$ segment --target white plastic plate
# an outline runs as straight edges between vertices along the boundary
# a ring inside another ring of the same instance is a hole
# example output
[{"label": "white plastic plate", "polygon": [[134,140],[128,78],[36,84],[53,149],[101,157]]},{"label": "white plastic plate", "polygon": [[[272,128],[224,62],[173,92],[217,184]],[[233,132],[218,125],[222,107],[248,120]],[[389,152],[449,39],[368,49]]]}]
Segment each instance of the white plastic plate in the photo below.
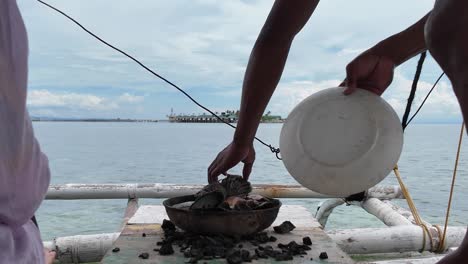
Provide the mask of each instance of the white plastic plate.
[{"label": "white plastic plate", "polygon": [[308,97],[293,109],[283,126],[280,138],[280,146],[282,159],[289,173],[301,184],[310,190],[324,194],[345,197],[366,190],[380,182],[392,171],[400,156],[403,145],[403,133],[399,118],[391,106],[382,98],[366,90],[358,89],[352,94],[347,96],[343,94],[344,88],[337,87],[320,91]]}]

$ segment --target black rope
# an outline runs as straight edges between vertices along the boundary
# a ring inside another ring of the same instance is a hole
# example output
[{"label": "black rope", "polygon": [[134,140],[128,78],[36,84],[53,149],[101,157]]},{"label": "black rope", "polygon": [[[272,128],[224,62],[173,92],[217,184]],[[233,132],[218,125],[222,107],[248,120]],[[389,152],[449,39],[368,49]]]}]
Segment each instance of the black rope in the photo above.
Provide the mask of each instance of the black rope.
[{"label": "black rope", "polygon": [[408,124],[407,120],[411,110],[412,104],[414,100],[418,82],[421,74],[423,64],[426,57],[426,51],[425,51],[421,53],[420,58],[418,62],[417,67],[413,81],[409,97],[408,98],[406,107],[402,120],[402,127],[404,131]]},{"label": "black rope", "polygon": [[[73,22],[83,30],[107,46],[113,49],[127,57],[132,60],[147,71],[165,82],[175,88],[189,99],[199,107],[208,112],[214,116],[220,121],[225,124],[235,129],[235,126],[227,122],[212,111],[206,107],[201,104],[181,88],[164,77],[155,72],[148,67],[137,59],[127,53],[104,40],[89,30],[73,18],[68,15],[64,12],[45,2],[41,0],[36,0],[46,6],[54,10],[67,18]],[[281,160],[280,156],[279,158],[280,149],[266,143],[259,138],[255,137],[255,141],[256,140],[265,146],[269,148],[272,153],[275,153],[276,157]]]},{"label": "black rope", "polygon": [[413,115],[409,120],[406,125],[409,125],[411,122],[415,117],[421,109],[430,95],[431,94],[438,83],[444,75],[445,73],[443,72],[438,78],[426,96],[421,104]]}]

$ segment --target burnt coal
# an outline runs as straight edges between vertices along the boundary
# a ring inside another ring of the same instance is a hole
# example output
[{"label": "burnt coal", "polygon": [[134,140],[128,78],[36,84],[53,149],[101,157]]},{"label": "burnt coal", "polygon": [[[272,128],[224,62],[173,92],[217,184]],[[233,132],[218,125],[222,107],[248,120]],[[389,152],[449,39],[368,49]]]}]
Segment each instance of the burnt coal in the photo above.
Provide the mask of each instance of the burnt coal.
[{"label": "burnt coal", "polygon": [[164,231],[168,230],[169,231],[175,231],[176,229],[175,225],[169,220],[164,219],[162,224],[161,227]]},{"label": "burnt coal", "polygon": [[250,252],[248,250],[244,250],[244,249],[240,251],[241,257],[244,262],[249,262],[251,261]]},{"label": "burnt coal", "polygon": [[265,243],[270,242],[270,238],[267,234],[266,232],[261,232],[251,235],[242,237],[242,239],[247,240],[252,242],[256,242],[257,244],[261,244]]},{"label": "burnt coal", "polygon": [[273,227],[273,228],[276,233],[283,234],[288,233],[294,229],[297,228],[289,221],[284,221],[281,225]]},{"label": "burnt coal", "polygon": [[159,250],[159,254],[162,255],[170,255],[174,253],[174,250],[171,243],[164,243]]},{"label": "burnt coal", "polygon": [[120,250],[120,248],[118,247],[116,247],[112,249],[112,252],[119,252]]},{"label": "burnt coal", "polygon": [[268,258],[268,256],[264,250],[256,249],[255,250],[255,254],[258,258],[262,258],[264,259]]},{"label": "burnt coal", "polygon": [[145,252],[143,253],[141,253],[138,257],[142,259],[148,259],[149,258],[149,254]]},{"label": "burnt coal", "polygon": [[310,238],[311,237],[305,237],[301,240],[303,240],[303,244],[306,245],[310,246],[311,244],[312,246],[312,242]]},{"label": "burnt coal", "polygon": [[241,251],[237,250],[234,250],[228,255],[226,259],[229,264],[241,264],[243,261],[241,254]]},{"label": "burnt coal", "polygon": [[291,254],[292,255],[303,255],[308,254],[305,252],[311,250],[311,248],[309,246],[305,245],[300,245],[295,242],[296,241],[292,241],[286,245],[284,244],[278,244],[278,248],[282,249],[282,250]]},{"label": "burnt coal", "polygon": [[320,259],[328,259],[328,256],[326,252],[321,252],[319,256]]},{"label": "burnt coal", "polygon": [[[162,226],[164,233],[164,240],[156,243],[162,247],[154,250],[163,255],[174,254],[173,246],[178,246],[181,252],[188,261],[187,263],[197,263],[200,261],[222,258],[226,259],[228,263],[239,263],[250,262],[256,259],[266,259],[270,258],[279,261],[286,261],[291,260],[296,256],[307,255],[306,251],[310,250],[307,239],[303,239],[302,244],[292,241],[287,244],[278,244],[275,248],[267,243],[273,242],[277,240],[275,236],[268,236],[268,233],[262,232],[252,235],[244,237],[235,237],[220,235],[202,235],[176,231],[175,226],[169,221],[165,220]],[[254,252],[249,252],[242,243],[248,242],[258,246]],[[287,221],[281,225],[280,229],[291,230],[295,227],[291,222]]]}]

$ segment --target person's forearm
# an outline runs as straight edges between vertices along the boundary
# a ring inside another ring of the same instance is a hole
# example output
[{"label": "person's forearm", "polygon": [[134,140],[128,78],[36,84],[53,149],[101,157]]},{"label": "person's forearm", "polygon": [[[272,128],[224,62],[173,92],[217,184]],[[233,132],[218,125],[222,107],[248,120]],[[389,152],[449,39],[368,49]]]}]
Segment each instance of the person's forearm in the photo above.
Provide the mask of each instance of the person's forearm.
[{"label": "person's forearm", "polygon": [[292,42],[295,36],[303,27],[315,9],[319,1],[317,0],[296,0],[292,2],[288,0],[276,0],[271,12],[256,42],[251,54],[244,78],[242,97],[238,122],[236,131],[234,135],[234,143],[243,145],[252,144],[262,116],[269,101],[281,77]]},{"label": "person's forearm", "polygon": [[274,43],[270,43],[261,40],[257,42],[253,50],[247,67],[243,85],[242,101],[239,116],[239,120],[234,137],[234,141],[239,144],[250,144],[253,140],[262,116],[271,97],[280,79],[288,54],[291,45],[292,39],[291,40]]},{"label": "person's forearm", "polygon": [[373,52],[380,55],[389,57],[397,66],[403,63],[409,59],[422,52],[426,50],[426,46],[424,36],[424,27],[427,19],[430,13],[426,15],[414,24],[405,30],[401,32],[391,36],[375,45],[371,50]]}]

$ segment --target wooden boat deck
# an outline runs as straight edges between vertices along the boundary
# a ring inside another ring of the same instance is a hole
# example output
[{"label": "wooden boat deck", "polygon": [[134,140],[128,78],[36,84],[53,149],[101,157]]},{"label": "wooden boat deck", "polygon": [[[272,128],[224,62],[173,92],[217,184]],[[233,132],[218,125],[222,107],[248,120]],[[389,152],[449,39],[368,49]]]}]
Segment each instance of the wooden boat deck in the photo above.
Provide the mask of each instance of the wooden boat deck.
[{"label": "wooden boat deck", "polygon": [[[160,248],[155,243],[162,240],[163,234],[161,227],[162,220],[168,218],[164,207],[159,205],[140,206],[134,216],[128,221],[119,237],[115,242],[112,248],[119,247],[120,251],[115,253],[110,250],[107,252],[101,263],[110,264],[157,263],[161,263],[182,264],[188,261],[179,251],[178,247],[174,246],[175,253],[170,256],[162,256],[157,252],[153,251],[154,248]],[[273,226],[278,225],[287,220],[291,221],[296,227],[291,233],[281,235],[274,233],[272,227],[266,230],[270,235],[274,235],[279,241],[266,243],[275,248],[278,243],[286,244],[293,240],[302,244],[302,238],[306,236],[310,237],[313,243],[312,248],[303,258],[295,256],[293,261],[289,261],[277,262],[272,259],[261,259],[252,261],[253,264],[274,263],[292,263],[296,264],[311,263],[355,263],[352,259],[338,247],[338,246],[322,229],[320,225],[305,207],[294,205],[283,205]],[[213,260],[202,260],[197,263],[211,264],[226,263],[226,259],[217,259]],[[242,247],[252,252],[255,247],[248,242],[244,242]],[[327,252],[329,258],[325,260],[320,260],[319,256],[321,252]],[[144,252],[149,253],[149,259],[141,259],[137,256]],[[145,233],[145,238],[141,235]]]}]

